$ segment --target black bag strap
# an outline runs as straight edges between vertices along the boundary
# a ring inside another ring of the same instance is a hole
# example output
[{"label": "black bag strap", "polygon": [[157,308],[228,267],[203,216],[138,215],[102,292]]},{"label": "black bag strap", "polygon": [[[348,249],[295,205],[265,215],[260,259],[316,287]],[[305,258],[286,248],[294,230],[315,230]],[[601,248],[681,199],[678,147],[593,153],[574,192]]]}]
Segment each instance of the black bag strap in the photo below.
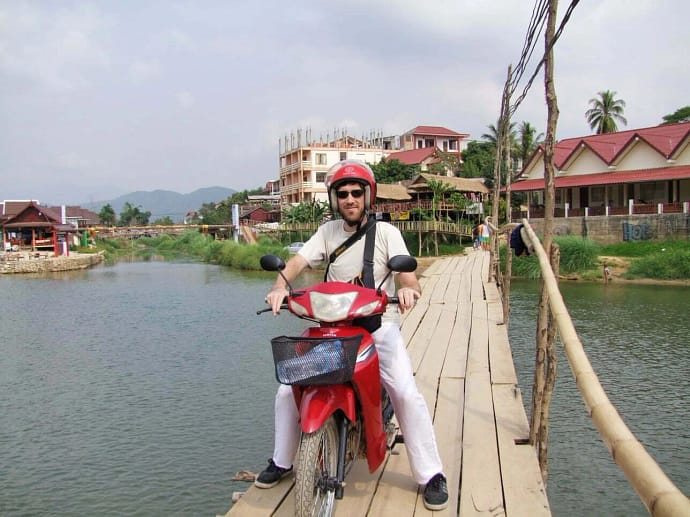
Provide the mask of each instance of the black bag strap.
[{"label": "black bag strap", "polygon": [[[330,254],[324,277],[324,281],[326,281],[330,266],[343,252],[369,232],[370,229],[375,226],[376,220],[374,217],[369,217],[364,225]],[[365,258],[366,256],[366,242],[365,244]],[[373,243],[372,245],[372,259],[373,257]],[[373,279],[373,271],[372,273],[372,281]],[[373,259],[372,264],[373,266]]]},{"label": "black bag strap", "polygon": [[[373,258],[376,232],[373,224],[369,230],[367,230],[363,259],[362,280],[363,286],[369,288],[375,288],[373,268],[374,264]],[[373,231],[370,231],[373,227]]]}]

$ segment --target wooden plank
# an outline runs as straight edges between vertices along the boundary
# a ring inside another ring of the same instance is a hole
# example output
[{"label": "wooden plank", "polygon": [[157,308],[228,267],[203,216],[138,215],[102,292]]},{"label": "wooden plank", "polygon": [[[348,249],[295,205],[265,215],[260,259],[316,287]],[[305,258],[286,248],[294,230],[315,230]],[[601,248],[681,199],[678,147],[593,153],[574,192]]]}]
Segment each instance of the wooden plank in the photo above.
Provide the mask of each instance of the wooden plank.
[{"label": "wooden plank", "polygon": [[503,311],[501,302],[487,303],[488,316],[489,346],[489,354],[491,377],[492,384],[508,384],[512,386],[517,386],[518,382],[511,351],[506,327],[503,323],[502,311]]},{"label": "wooden plank", "polygon": [[440,377],[453,378],[464,378],[467,364],[467,359],[471,327],[471,306],[468,302],[457,305],[455,320],[449,342],[450,344],[442,372]]},{"label": "wooden plank", "polygon": [[275,510],[285,498],[293,499],[291,491],[294,484],[294,474],[291,474],[283,479],[278,485],[270,489],[262,489],[252,486],[243,494],[239,501],[235,503],[226,515],[229,517],[250,517],[271,516]]},{"label": "wooden plank", "polygon": [[460,283],[457,291],[455,294],[455,300],[459,303],[466,303],[471,299],[472,273],[472,264],[469,259],[464,262],[461,275],[459,275],[460,279]]},{"label": "wooden plank", "polygon": [[[443,469],[448,481],[449,503],[447,509],[437,512],[433,512],[433,515],[457,515],[462,459],[462,437],[463,417],[464,381],[458,378],[452,379],[442,379],[439,386],[438,399],[434,420],[434,426],[438,449],[443,462]],[[418,497],[415,516],[422,515],[428,511],[424,508],[422,497]]]},{"label": "wooden plank", "polygon": [[439,275],[439,279],[434,288],[430,293],[429,304],[442,304],[446,301],[448,285],[449,275],[443,274],[445,275]]},{"label": "wooden plank", "polygon": [[465,380],[465,395],[462,454],[462,470],[460,496],[460,515],[465,517],[476,515],[501,515],[504,510],[501,476],[499,463],[490,379],[488,371],[469,372]]},{"label": "wooden plank", "polygon": [[489,373],[488,350],[488,332],[487,307],[485,303],[478,303],[474,302],[472,305],[472,324],[467,364],[467,374],[474,372],[484,372]]},{"label": "wooden plank", "polygon": [[522,441],[529,437],[529,428],[520,393],[514,386],[501,385],[493,387],[493,397],[495,410],[499,452],[501,460],[501,465],[506,514],[508,517],[517,516],[550,516],[550,510],[534,447],[528,444],[516,444],[516,440]]},{"label": "wooden plank", "polygon": [[484,252],[480,252],[472,255],[473,260],[472,265],[470,292],[470,297],[472,301],[483,301],[484,299],[483,281],[482,280],[483,259]]},{"label": "wooden plank", "polygon": [[430,305],[416,332],[413,340],[409,343],[407,348],[412,362],[413,371],[417,371],[429,345],[433,336],[433,332],[437,325],[442,311],[442,305],[434,304],[436,305]]},{"label": "wooden plank", "polygon": [[334,515],[337,517],[349,517],[355,515],[366,515],[374,496],[379,479],[383,472],[383,465],[374,472],[370,473],[365,459],[359,459],[355,463],[345,479],[346,486],[345,486],[343,499],[336,501]]},{"label": "wooden plank", "polygon": [[416,382],[426,401],[428,408],[433,416],[437,396],[439,380],[441,373],[448,351],[451,336],[454,325],[455,315],[457,311],[454,304],[452,305],[443,305],[437,325],[435,327],[422,362],[416,372]]},{"label": "wooden plank", "polygon": [[428,308],[428,304],[418,302],[412,309],[401,315],[401,332],[406,343],[408,346],[417,330]]},{"label": "wooden plank", "polygon": [[374,499],[367,515],[371,517],[387,517],[393,515],[397,517],[405,517],[414,515],[415,504],[418,497],[418,486],[411,474],[408,456],[404,445],[397,444],[390,456],[380,480]]},{"label": "wooden plank", "polygon": [[444,265],[442,264],[443,260],[437,260],[432,262],[430,266],[420,275],[423,277],[428,277],[439,274],[439,272],[443,269]]}]

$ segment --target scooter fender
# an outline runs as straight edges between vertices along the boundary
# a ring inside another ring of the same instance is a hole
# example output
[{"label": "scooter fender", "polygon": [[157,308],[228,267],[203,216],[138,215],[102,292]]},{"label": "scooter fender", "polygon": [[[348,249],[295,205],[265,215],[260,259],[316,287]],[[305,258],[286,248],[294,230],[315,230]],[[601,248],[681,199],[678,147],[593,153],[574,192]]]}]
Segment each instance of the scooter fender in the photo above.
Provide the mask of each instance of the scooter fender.
[{"label": "scooter fender", "polygon": [[300,404],[300,416],[301,428],[304,433],[310,433],[314,432],[320,428],[330,416],[338,410],[341,410],[350,421],[354,421],[355,417],[355,395],[351,386],[340,384],[335,385],[313,386],[309,386],[303,389]]}]

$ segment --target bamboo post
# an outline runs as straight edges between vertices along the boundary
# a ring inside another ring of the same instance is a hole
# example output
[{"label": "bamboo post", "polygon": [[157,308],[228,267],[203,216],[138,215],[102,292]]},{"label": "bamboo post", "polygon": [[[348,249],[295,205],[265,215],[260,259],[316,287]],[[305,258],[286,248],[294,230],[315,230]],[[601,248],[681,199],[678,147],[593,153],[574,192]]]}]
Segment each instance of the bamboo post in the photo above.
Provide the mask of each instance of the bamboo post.
[{"label": "bamboo post", "polygon": [[690,516],[690,500],[673,483],[630,431],[602,388],[580,341],[562,298],[554,272],[550,268],[549,259],[543,247],[527,220],[523,219],[528,237],[532,244],[539,261],[543,280],[548,292],[549,304],[561,338],[569,364],[577,385],[594,424],[611,455],[628,479],[649,511],[653,516],[666,517]]},{"label": "bamboo post", "polygon": [[[545,352],[545,375],[541,400],[539,426],[537,433],[537,450],[539,463],[543,481],[546,486],[548,477],[548,445],[549,423],[550,406],[555,385],[557,369],[557,359],[555,343],[556,337],[556,326],[552,320],[550,312],[547,317]],[[552,248],[550,257],[552,270],[558,279],[560,255],[560,250],[558,244],[552,243]],[[548,294],[546,299],[548,303]]]}]

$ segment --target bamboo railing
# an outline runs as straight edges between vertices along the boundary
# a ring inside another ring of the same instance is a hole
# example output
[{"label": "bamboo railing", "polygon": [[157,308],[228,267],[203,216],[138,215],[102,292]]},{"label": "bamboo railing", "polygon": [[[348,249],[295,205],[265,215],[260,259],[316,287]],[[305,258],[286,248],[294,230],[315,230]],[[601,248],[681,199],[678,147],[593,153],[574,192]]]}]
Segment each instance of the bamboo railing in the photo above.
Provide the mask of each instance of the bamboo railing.
[{"label": "bamboo railing", "polygon": [[539,261],[542,275],[548,294],[551,311],[563,344],[570,367],[593,422],[614,460],[622,470],[652,516],[670,517],[690,516],[690,500],[674,485],[625,424],[603,389],[590,363],[568,313],[547,255],[538,238],[526,219],[522,220]]}]

